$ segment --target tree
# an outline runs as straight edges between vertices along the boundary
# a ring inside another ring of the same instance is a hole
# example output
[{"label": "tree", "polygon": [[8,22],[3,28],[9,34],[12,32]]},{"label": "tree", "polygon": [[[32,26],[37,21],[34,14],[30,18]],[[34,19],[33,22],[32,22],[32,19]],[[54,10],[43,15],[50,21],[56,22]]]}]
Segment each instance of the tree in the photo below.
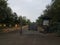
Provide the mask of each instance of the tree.
[{"label": "tree", "polygon": [[[54,32],[55,30],[55,33],[57,29],[57,31],[60,30],[59,28],[58,28],[60,24],[59,25],[60,19],[60,0],[52,0],[51,4],[49,6],[48,4],[46,8],[43,12],[43,16],[47,16],[51,18],[50,25],[50,30]],[[41,21],[41,17],[42,16],[38,17],[37,21],[38,23],[38,25]]]},{"label": "tree", "polygon": [[25,17],[20,16],[19,17],[18,21],[21,26],[22,23],[23,26],[27,24],[26,21],[26,17],[24,16]]},{"label": "tree", "polygon": [[8,28],[10,24],[12,25],[18,23],[17,19],[18,17],[16,13],[14,12],[13,14],[11,9],[8,5],[7,0],[0,0],[0,21],[1,25],[2,23],[7,25]]},{"label": "tree", "polygon": [[43,25],[42,24],[43,19],[41,18],[45,15],[40,15],[42,16],[39,16],[37,20],[36,21],[36,22],[38,25],[39,26]]},{"label": "tree", "polygon": [[6,18],[6,16],[7,14],[5,9],[7,8],[7,1],[5,0],[0,0],[0,22],[3,22]]},{"label": "tree", "polygon": [[27,25],[31,24],[31,22],[28,18],[27,21]]}]

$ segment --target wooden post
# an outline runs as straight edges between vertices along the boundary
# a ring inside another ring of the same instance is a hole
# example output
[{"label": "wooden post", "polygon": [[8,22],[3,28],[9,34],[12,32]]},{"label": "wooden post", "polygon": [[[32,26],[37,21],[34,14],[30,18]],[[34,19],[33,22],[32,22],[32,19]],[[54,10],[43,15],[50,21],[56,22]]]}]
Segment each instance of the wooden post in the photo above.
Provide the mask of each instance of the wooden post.
[{"label": "wooden post", "polygon": [[22,18],[19,20],[21,21],[20,24],[21,26],[20,33],[22,36]]}]

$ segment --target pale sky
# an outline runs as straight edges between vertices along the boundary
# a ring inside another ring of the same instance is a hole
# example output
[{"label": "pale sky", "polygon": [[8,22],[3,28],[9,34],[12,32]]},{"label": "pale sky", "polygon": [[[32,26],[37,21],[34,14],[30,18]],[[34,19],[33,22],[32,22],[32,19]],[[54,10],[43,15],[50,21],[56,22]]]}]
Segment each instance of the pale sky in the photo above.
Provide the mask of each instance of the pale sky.
[{"label": "pale sky", "polygon": [[11,6],[12,11],[17,13],[19,17],[20,15],[25,16],[33,22],[34,21],[35,22],[38,17],[42,14],[44,9],[46,9],[46,5],[50,4],[51,2],[51,0],[8,0],[8,4],[10,8]]}]

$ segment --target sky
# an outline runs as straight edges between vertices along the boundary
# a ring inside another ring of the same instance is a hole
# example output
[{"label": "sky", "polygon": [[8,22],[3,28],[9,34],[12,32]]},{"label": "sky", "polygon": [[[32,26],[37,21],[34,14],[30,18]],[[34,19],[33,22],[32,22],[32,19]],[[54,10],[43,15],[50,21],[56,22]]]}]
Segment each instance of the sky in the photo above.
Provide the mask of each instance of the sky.
[{"label": "sky", "polygon": [[37,21],[35,20],[38,19],[38,18],[43,12],[46,8],[46,4],[47,5],[51,3],[51,0],[8,0],[8,6],[11,7],[12,11],[17,13],[18,16],[22,16],[20,15],[25,16],[33,22]]}]

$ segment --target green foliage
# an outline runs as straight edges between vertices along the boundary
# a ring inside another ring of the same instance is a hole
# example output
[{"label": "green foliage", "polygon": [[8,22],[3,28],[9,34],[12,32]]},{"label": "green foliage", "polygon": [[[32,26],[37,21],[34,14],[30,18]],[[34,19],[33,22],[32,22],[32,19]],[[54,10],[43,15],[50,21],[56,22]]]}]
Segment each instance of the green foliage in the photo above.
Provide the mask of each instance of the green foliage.
[{"label": "green foliage", "polygon": [[38,18],[36,21],[36,22],[38,25],[39,26],[43,25],[42,24],[43,18],[42,20],[43,15],[42,15],[39,17]]},{"label": "green foliage", "polygon": [[27,20],[25,16],[22,17],[21,15],[18,19],[19,24],[21,25],[22,23],[22,26],[27,25],[31,22],[30,21],[28,18]]},{"label": "green foliage", "polygon": [[10,24],[11,25],[14,26],[16,24],[20,24],[20,26],[22,22],[22,25],[26,25],[28,23],[26,22],[30,22],[28,21],[27,21],[26,17],[25,17],[20,16],[19,18],[15,12],[13,14],[11,9],[12,8],[8,7],[7,0],[0,0],[0,23],[6,24],[8,28]]},{"label": "green foliage", "polygon": [[52,0],[54,1],[50,7],[49,6],[50,10],[49,8],[47,13],[48,15],[48,16],[52,18],[50,23],[51,25],[50,26],[50,30],[51,28],[54,32],[58,32],[56,31],[60,32],[60,31],[57,31],[60,30],[59,27],[60,29],[60,26],[57,26],[60,24],[57,22],[60,22],[60,0]]},{"label": "green foliage", "polygon": [[57,28],[57,33],[60,37],[60,21]]},{"label": "green foliage", "polygon": [[[56,32],[60,33],[60,23],[59,25],[60,19],[60,0],[52,0],[52,2],[49,6],[48,4],[47,6],[43,13],[43,16],[49,16],[47,17],[51,18],[50,23],[50,31],[55,32]],[[40,16],[37,21],[39,25],[39,23],[43,23],[41,21],[41,16]]]},{"label": "green foliage", "polygon": [[10,25],[12,25],[16,24],[17,20],[17,14],[16,13],[12,13],[12,11],[10,7],[8,7],[7,0],[0,0],[0,25],[2,23],[7,25],[8,28],[8,25],[12,24]]},{"label": "green foliage", "polygon": [[27,21],[27,25],[31,24],[31,22],[28,18]]}]

